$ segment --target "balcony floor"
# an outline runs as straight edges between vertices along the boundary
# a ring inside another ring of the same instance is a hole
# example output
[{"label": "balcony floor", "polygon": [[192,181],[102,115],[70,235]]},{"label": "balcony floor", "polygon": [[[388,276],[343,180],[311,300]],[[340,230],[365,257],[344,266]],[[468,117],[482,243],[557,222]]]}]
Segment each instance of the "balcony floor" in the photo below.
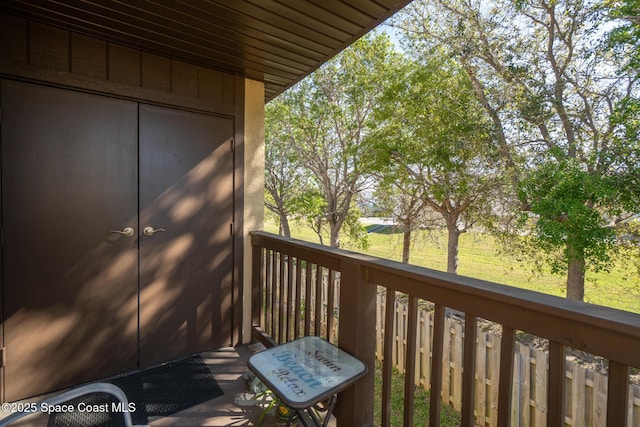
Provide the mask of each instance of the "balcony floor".
[{"label": "balcony floor", "polygon": [[[252,347],[244,345],[234,348],[226,348],[201,354],[224,393],[222,396],[184,410],[167,417],[150,420],[150,427],[163,427],[167,426],[180,427],[201,427],[238,426],[256,426],[264,408],[260,406],[243,406],[236,404],[236,398],[249,391],[247,382],[242,375],[248,371],[247,362],[252,353]],[[259,427],[266,427],[285,426],[286,422],[272,415],[267,415]],[[335,426],[335,420],[331,420],[328,426]]]},{"label": "balcony floor", "polygon": [[[253,395],[245,395],[248,391],[248,384],[242,375],[248,372],[247,361],[255,349],[254,345],[243,345],[232,348],[225,348],[200,354],[210,369],[220,387],[222,388],[224,395],[191,407],[167,417],[156,417],[149,420],[149,426],[154,427],[210,427],[233,426],[256,426],[264,409],[258,405],[248,406],[235,403],[237,398],[245,399]],[[41,416],[28,417],[13,424],[10,426],[29,427],[48,425],[46,419]],[[259,427],[268,427],[285,426],[286,422],[278,419],[275,415],[267,415]],[[335,427],[335,419],[332,419],[328,426]],[[0,420],[9,414],[0,412]],[[294,427],[299,423],[293,423]]]}]

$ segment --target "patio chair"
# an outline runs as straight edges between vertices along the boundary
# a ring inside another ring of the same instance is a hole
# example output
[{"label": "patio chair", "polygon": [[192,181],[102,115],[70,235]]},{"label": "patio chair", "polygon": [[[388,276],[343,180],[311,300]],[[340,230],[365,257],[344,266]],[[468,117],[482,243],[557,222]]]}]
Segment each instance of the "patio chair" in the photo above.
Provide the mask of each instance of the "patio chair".
[{"label": "patio chair", "polygon": [[[59,405],[82,396],[94,393],[106,393],[112,395],[121,403],[123,408],[128,408],[129,403],[127,397],[121,388],[109,383],[93,383],[76,388],[51,397],[43,400],[37,403],[37,408]],[[40,410],[32,411],[33,407],[25,405],[25,410],[13,413],[0,421],[0,427],[6,427],[23,418],[33,415],[42,413]],[[122,413],[126,427],[149,427],[147,426],[134,426],[129,412],[123,411]]]}]

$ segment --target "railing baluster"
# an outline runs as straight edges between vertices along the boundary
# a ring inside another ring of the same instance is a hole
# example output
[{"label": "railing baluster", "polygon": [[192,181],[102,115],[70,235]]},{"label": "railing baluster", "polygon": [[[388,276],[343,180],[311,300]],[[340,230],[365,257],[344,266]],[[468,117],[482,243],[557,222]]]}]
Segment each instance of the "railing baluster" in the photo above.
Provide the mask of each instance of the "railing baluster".
[{"label": "railing baluster", "polygon": [[272,253],[272,273],[271,271],[272,304],[271,308],[272,314],[272,330],[270,334],[277,343],[278,329],[278,309],[280,302],[279,288],[278,281],[278,259],[279,253],[274,250]]},{"label": "railing baluster", "polygon": [[302,269],[301,264],[302,262],[300,258],[296,258],[295,269],[295,309],[294,339],[300,338],[301,307],[302,299]]},{"label": "railing baluster", "polygon": [[274,311],[273,309],[274,305],[275,297],[273,294],[274,290],[272,284],[272,251],[267,248],[265,259],[265,280],[266,294],[265,299],[267,306],[265,309],[265,332],[269,335],[273,337]]},{"label": "railing baluster", "polygon": [[263,248],[256,246],[252,246],[251,297],[251,326],[257,326],[264,327],[263,318],[265,311],[263,289],[263,277],[262,273],[263,259]]},{"label": "railing baluster", "polygon": [[463,381],[462,392],[462,427],[475,427],[474,420],[475,380],[476,355],[477,347],[476,343],[477,337],[477,317],[466,313],[465,318],[464,341]]},{"label": "railing baluster", "polygon": [[443,353],[445,326],[445,307],[437,303],[435,307],[434,318],[433,349],[431,375],[430,413],[429,422],[430,427],[440,427],[440,412],[442,381]]},{"label": "railing baluster", "polygon": [[287,255],[287,293],[286,318],[287,320],[285,332],[285,342],[289,341],[293,332],[293,324],[294,308],[293,306],[295,303],[293,292],[293,258],[291,255]]},{"label": "railing baluster", "polygon": [[312,264],[306,261],[305,274],[305,308],[304,331],[304,335],[308,336],[312,333],[310,332],[311,326],[311,310],[313,298],[312,297]]},{"label": "railing baluster", "polygon": [[322,269],[321,265],[316,265],[316,289],[315,310],[314,315],[315,319],[314,331],[314,335],[321,336],[322,305],[323,286]]},{"label": "railing baluster", "polygon": [[565,347],[561,344],[554,341],[549,341],[549,362],[548,387],[547,406],[548,404],[547,427],[564,427],[565,386],[565,366],[566,362]]},{"label": "railing baluster", "polygon": [[284,337],[285,309],[285,299],[286,295],[285,284],[285,270],[284,254],[279,252],[278,260],[279,264],[278,267],[279,298],[278,323],[278,327],[277,342],[282,345],[285,341]]},{"label": "railing baluster", "polygon": [[334,337],[333,328],[334,324],[335,302],[335,273],[333,270],[329,270],[328,274],[327,295],[327,305],[326,309],[327,319],[326,323],[327,327],[326,339],[330,342],[334,343]]},{"label": "railing baluster", "polygon": [[513,385],[514,352],[515,348],[515,330],[511,327],[503,325],[500,355],[500,366],[498,406],[498,427],[509,427],[511,422],[512,389]]},{"label": "railing baluster", "polygon": [[417,342],[418,304],[418,299],[414,296],[409,296],[408,319],[407,344],[406,357],[405,382],[404,411],[404,427],[413,427],[414,405],[415,385]]},{"label": "railing baluster", "polygon": [[607,402],[607,426],[627,426],[629,391],[629,366],[613,361],[609,361],[608,385]]},{"label": "railing baluster", "polygon": [[382,395],[382,427],[389,427],[391,415],[392,371],[392,363],[393,341],[394,339],[393,332],[395,312],[395,291],[391,289],[387,288],[385,298],[385,320],[384,329],[383,372]]}]

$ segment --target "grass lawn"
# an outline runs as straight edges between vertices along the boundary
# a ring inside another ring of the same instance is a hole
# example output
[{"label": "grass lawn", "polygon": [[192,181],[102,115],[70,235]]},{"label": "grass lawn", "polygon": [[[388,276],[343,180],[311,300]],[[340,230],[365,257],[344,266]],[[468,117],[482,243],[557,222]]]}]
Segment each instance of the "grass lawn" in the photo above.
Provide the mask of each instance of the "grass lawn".
[{"label": "grass lawn", "polygon": [[[565,277],[548,272],[534,273],[531,265],[524,264],[508,256],[500,253],[498,244],[492,237],[478,233],[465,233],[460,238],[458,274],[563,297],[565,296]],[[629,260],[618,260],[610,272],[587,273],[585,287],[585,301],[591,303],[633,312],[640,313],[640,280]],[[446,271],[446,233],[442,231],[421,231],[416,238],[412,248],[410,263],[437,270]],[[369,246],[366,253],[384,258],[400,260],[402,249],[402,234],[369,233]],[[318,237],[309,229],[292,224],[292,237],[318,243]],[[278,232],[276,223],[266,221],[265,230],[274,233]],[[345,249],[359,250],[346,244]]]},{"label": "grass lawn", "polygon": [[[391,407],[391,415],[390,419],[392,427],[399,427],[403,425],[404,411],[404,375],[395,369],[392,376]],[[430,394],[421,387],[417,387],[414,396],[415,401],[414,410],[414,420],[413,425],[418,426],[428,426],[430,402]],[[461,419],[460,413],[455,412],[450,406],[442,404],[441,409],[441,415],[440,419],[442,427],[456,427],[460,425]],[[380,363],[376,363],[375,388],[375,396],[376,402],[381,402],[382,378],[382,368]],[[380,404],[374,404],[374,425],[381,426],[381,409]]]}]

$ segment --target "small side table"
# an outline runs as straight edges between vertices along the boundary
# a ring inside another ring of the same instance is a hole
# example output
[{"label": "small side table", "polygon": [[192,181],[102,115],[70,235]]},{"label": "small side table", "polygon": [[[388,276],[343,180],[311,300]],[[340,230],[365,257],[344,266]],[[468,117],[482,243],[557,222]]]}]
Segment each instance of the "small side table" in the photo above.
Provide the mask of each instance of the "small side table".
[{"label": "small side table", "polygon": [[[319,337],[307,336],[255,354],[248,360],[248,366],[260,380],[264,382],[281,401],[294,411],[287,423],[289,427],[296,415],[305,427],[326,426],[337,399],[337,393],[345,389],[367,373],[367,368],[361,361]],[[323,401],[328,401],[327,412],[323,423],[312,409]]]}]

